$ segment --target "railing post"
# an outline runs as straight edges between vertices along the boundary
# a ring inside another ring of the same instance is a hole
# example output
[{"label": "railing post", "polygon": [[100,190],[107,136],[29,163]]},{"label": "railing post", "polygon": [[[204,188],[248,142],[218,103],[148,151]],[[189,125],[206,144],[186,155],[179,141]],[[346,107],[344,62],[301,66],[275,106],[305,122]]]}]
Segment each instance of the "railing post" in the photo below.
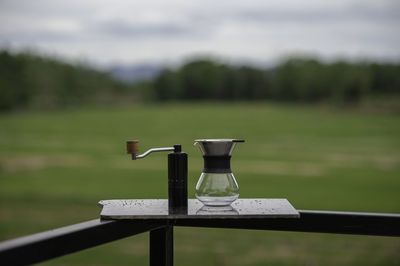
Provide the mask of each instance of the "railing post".
[{"label": "railing post", "polygon": [[150,231],[150,266],[173,266],[173,225],[168,225],[164,227]]}]

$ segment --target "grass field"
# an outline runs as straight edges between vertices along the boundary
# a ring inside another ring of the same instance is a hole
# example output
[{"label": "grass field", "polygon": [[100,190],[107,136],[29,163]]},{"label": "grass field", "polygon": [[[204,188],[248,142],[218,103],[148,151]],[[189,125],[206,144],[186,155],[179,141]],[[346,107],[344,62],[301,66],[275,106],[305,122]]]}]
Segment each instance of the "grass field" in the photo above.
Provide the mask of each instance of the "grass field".
[{"label": "grass field", "polygon": [[[286,197],[297,209],[309,209],[384,212],[400,212],[400,116],[395,114],[316,106],[294,106],[263,103],[196,103],[190,104],[140,105],[135,107],[85,108],[52,112],[19,112],[0,115],[0,240],[16,237],[96,218],[101,210],[96,204],[100,199],[133,198],[167,198],[166,154],[155,154],[143,160],[133,162],[125,152],[125,139],[140,139],[142,151],[152,147],[167,146],[180,142],[189,156],[189,195],[194,198],[194,187],[202,168],[201,153],[192,145],[195,138],[244,138],[246,142],[237,146],[232,159],[232,167],[240,187],[240,197]],[[175,265],[400,265],[400,238],[356,236],[244,230],[175,228]],[[145,265],[148,261],[148,234],[144,234],[50,261],[43,265]]]}]

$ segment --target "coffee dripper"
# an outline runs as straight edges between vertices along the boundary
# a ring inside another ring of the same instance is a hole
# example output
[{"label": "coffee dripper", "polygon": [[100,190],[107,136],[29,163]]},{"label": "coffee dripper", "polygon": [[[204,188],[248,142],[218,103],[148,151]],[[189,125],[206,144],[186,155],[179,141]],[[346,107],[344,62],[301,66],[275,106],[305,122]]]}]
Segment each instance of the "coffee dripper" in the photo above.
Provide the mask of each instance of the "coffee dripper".
[{"label": "coffee dripper", "polygon": [[230,159],[236,143],[243,142],[245,140],[233,139],[198,139],[194,141],[194,146],[198,146],[202,153],[204,161],[204,167],[196,186],[196,198],[201,201],[204,205],[211,206],[228,206],[238,198],[239,194],[239,187],[230,167]]}]

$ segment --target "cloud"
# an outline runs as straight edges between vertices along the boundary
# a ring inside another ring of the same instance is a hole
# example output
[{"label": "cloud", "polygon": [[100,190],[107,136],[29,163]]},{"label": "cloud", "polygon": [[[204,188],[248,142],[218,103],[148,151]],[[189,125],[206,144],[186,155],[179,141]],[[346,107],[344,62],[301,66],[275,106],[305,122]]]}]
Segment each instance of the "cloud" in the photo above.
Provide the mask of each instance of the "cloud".
[{"label": "cloud", "polygon": [[120,20],[111,20],[94,25],[91,29],[96,33],[114,37],[123,38],[142,38],[158,36],[161,37],[177,37],[190,35],[192,31],[188,28],[183,25],[170,23],[148,24],[141,24],[130,23],[126,21]]},{"label": "cloud", "polygon": [[317,22],[322,24],[329,23],[343,22],[344,21],[348,23],[358,21],[381,23],[400,23],[400,4],[393,2],[388,2],[382,6],[382,4],[378,5],[372,3],[368,4],[352,3],[351,2],[347,5],[335,6],[332,7],[328,6],[324,7],[318,6],[312,8],[297,6],[289,8],[283,6],[272,9],[265,7],[258,9],[247,8],[243,10],[239,10],[237,14],[237,19],[245,21],[259,21],[269,23],[313,23]]},{"label": "cloud", "polygon": [[14,47],[33,47],[71,57],[85,56],[91,60],[105,63],[116,61],[175,60],[194,53],[208,53],[221,55],[230,58],[246,58],[252,60],[272,60],[277,57],[296,52],[314,53],[324,57],[346,56],[353,57],[361,56],[398,59],[400,55],[400,2],[393,0],[339,0],[335,1],[313,0],[285,0],[275,1],[249,0],[227,1],[195,0],[191,1],[171,0],[124,1],[118,0],[55,1],[49,0],[23,1],[1,0],[0,5],[0,44],[5,43]]}]

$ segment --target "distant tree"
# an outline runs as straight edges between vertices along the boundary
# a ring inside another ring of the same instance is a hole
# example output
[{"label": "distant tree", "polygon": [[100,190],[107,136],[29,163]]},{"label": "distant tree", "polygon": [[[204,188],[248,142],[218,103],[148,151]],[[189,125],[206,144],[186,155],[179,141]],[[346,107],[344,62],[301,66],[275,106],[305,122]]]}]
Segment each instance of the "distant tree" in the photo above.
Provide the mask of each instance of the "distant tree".
[{"label": "distant tree", "polygon": [[179,74],[182,83],[183,91],[183,99],[215,99],[222,98],[223,84],[225,81],[226,70],[224,66],[209,60],[201,60],[187,63],[180,69]]},{"label": "distant tree", "polygon": [[388,64],[380,64],[374,63],[370,65],[371,71],[371,86],[372,92],[377,93],[400,93],[400,65]]},{"label": "distant tree", "polygon": [[159,100],[178,99],[182,99],[183,95],[181,83],[179,78],[177,74],[172,71],[168,69],[164,69],[155,80],[154,82],[154,86],[156,97]]},{"label": "distant tree", "polygon": [[265,71],[250,67],[244,66],[237,69],[237,77],[238,75],[237,82],[239,84],[235,85],[240,87],[239,92],[240,90],[239,97],[243,99],[248,99],[252,100],[257,99],[264,99],[268,96],[269,90],[269,86],[266,71]]},{"label": "distant tree", "polygon": [[29,88],[28,83],[26,72],[24,59],[19,57],[14,57],[5,51],[1,51],[0,54],[0,110],[7,110],[12,108],[26,105],[29,103],[31,92]]},{"label": "distant tree", "polygon": [[55,59],[42,57],[28,53],[12,54],[6,51],[0,51],[0,110],[20,108],[29,106],[43,108],[55,108],[88,103],[111,103],[114,101],[126,101],[133,98],[138,98],[138,91],[135,86],[126,84],[113,80],[107,73],[96,71],[85,66],[68,64]]},{"label": "distant tree", "polygon": [[324,64],[312,58],[291,58],[273,68],[265,70],[247,66],[236,67],[222,64],[210,59],[190,61],[175,71],[166,70],[159,75],[155,82],[155,91],[158,99],[218,99],[222,100],[239,99],[247,100],[260,99],[270,99],[290,101],[302,101],[313,102],[323,100],[332,100],[340,102],[356,102],[366,95],[373,93],[400,93],[400,65],[378,64],[350,63],[341,61]]}]

